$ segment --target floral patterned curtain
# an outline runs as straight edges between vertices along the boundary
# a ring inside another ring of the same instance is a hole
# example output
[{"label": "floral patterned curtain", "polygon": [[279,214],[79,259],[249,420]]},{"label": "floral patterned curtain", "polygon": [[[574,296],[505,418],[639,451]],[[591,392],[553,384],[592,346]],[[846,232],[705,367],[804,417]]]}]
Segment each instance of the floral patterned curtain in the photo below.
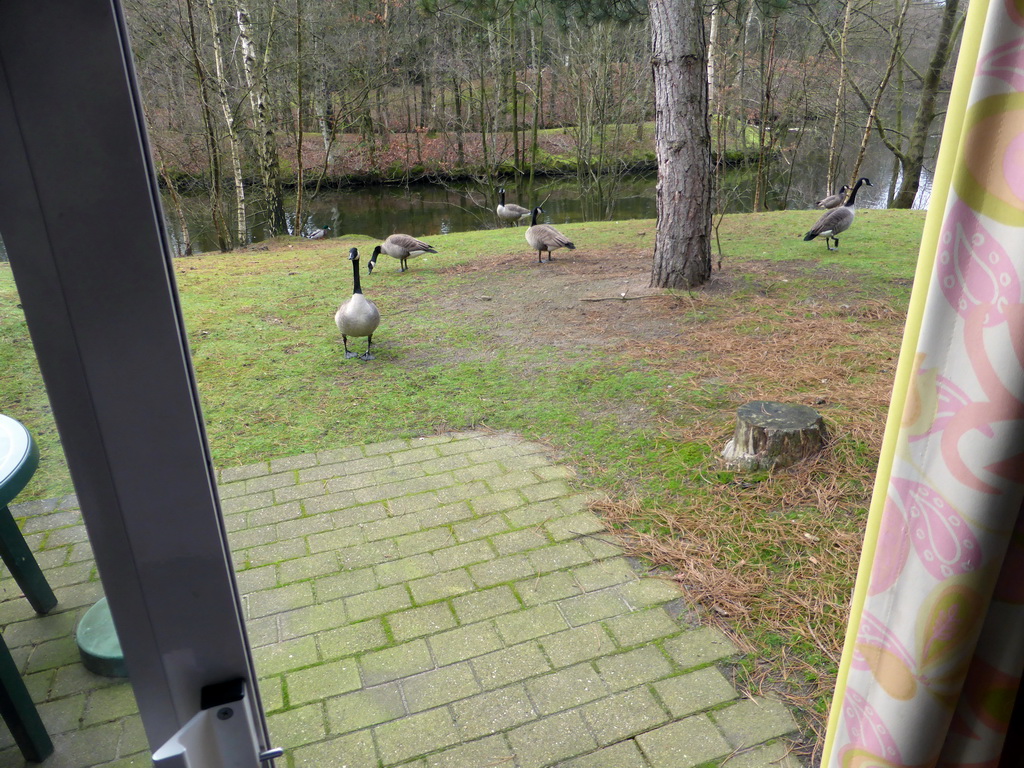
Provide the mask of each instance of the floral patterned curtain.
[{"label": "floral patterned curtain", "polygon": [[998,766],[1024,664],[1024,251],[1024,0],[971,0],[926,224],[842,662],[824,750],[823,765],[861,768],[895,766]]}]

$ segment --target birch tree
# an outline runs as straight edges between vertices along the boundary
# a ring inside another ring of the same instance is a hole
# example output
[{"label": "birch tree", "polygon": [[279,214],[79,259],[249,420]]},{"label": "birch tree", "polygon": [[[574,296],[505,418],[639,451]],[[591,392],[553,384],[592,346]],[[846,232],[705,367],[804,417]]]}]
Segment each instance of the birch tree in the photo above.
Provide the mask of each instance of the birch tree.
[{"label": "birch tree", "polygon": [[277,6],[276,2],[272,3],[265,46],[262,55],[257,52],[248,7],[242,0],[236,0],[236,14],[243,70],[248,91],[254,130],[254,141],[269,229],[274,234],[284,233],[287,227],[284,209],[276,131],[272,121],[267,80],[267,70]]},{"label": "birch tree", "polygon": [[229,84],[225,67],[224,49],[221,30],[215,0],[205,0],[211,29],[215,67],[213,85],[224,118],[234,181],[236,204],[236,215],[237,235],[234,241],[237,245],[248,243],[248,232],[246,206],[246,192],[242,166],[240,142],[234,109],[229,98]]}]

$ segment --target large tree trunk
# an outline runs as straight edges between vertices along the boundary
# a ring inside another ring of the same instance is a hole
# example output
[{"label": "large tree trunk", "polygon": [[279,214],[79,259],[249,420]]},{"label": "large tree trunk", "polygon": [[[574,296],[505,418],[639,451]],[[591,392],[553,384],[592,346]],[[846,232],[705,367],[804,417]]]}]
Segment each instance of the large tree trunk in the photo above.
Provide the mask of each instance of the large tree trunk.
[{"label": "large tree trunk", "polygon": [[708,97],[706,47],[703,20],[703,4],[697,0],[650,0],[652,39],[652,63],[656,105],[655,136],[659,173],[657,192],[658,220],[651,283],[653,287],[688,288],[702,285],[710,276],[711,183],[710,136],[707,108]]},{"label": "large tree trunk", "polygon": [[943,73],[952,53],[958,10],[959,0],[946,0],[944,11],[935,49],[923,82],[920,102],[911,128],[908,148],[903,163],[903,177],[901,185],[892,204],[893,208],[912,208],[919,186],[930,126],[935,119],[937,96]]}]

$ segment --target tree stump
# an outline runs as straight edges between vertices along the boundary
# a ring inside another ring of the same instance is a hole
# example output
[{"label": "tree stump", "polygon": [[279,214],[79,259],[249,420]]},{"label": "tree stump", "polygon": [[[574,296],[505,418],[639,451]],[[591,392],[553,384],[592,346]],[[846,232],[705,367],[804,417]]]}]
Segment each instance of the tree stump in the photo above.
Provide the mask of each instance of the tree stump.
[{"label": "tree stump", "polygon": [[753,401],[738,408],[734,436],[726,445],[722,455],[726,466],[733,469],[748,470],[760,470],[785,467],[812,456],[821,450],[827,434],[824,421],[820,414],[810,407],[766,401]]}]

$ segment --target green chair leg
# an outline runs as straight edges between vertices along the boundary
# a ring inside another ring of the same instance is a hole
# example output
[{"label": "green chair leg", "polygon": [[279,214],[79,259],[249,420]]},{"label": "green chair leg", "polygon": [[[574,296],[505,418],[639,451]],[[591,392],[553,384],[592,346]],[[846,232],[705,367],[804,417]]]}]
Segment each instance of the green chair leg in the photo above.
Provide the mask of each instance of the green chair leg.
[{"label": "green chair leg", "polygon": [[25,759],[34,762],[41,762],[55,751],[52,742],[4,641],[0,636],[0,714],[7,725]]},{"label": "green chair leg", "polygon": [[7,506],[0,507],[0,556],[35,611],[41,615],[51,611],[58,602],[51,589]]}]

